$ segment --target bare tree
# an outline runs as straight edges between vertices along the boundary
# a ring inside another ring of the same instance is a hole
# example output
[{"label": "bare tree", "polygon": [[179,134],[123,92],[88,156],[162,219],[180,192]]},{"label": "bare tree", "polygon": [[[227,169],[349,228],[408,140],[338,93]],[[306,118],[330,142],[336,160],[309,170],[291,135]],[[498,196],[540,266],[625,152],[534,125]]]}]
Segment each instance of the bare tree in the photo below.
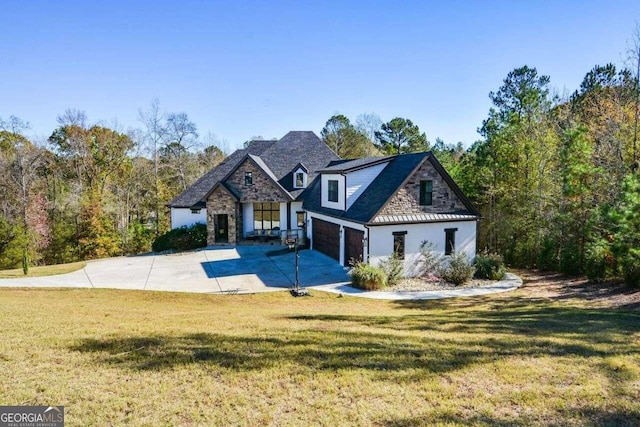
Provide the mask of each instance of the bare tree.
[{"label": "bare tree", "polygon": [[636,22],[631,41],[628,43],[627,56],[627,65],[629,69],[633,74],[634,87],[633,90],[633,107],[634,111],[633,134],[633,144],[632,167],[635,172],[638,168],[637,146],[638,142],[638,130],[640,119],[640,24]]},{"label": "bare tree", "polygon": [[148,144],[153,156],[154,164],[154,189],[155,199],[154,203],[155,219],[155,232],[157,236],[160,231],[160,207],[161,203],[160,199],[159,182],[159,159],[158,155],[160,146],[164,143],[167,131],[164,121],[167,114],[161,111],[159,99],[154,99],[147,111],[139,110],[139,119],[143,124],[145,128],[145,139]]}]

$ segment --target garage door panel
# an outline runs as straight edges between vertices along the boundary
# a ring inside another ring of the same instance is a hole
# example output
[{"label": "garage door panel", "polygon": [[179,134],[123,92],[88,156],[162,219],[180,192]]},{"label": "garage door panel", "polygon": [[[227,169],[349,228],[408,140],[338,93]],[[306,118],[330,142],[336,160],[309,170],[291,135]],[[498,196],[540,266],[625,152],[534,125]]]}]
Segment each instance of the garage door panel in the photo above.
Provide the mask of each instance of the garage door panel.
[{"label": "garage door panel", "polygon": [[331,223],[313,217],[312,227],[313,229],[312,235],[313,243],[313,249],[318,251],[338,261],[340,257],[340,237],[339,232],[340,228],[339,225]]},{"label": "garage door panel", "polygon": [[345,266],[349,266],[351,261],[351,260],[362,261],[363,257],[363,248],[364,232],[360,230],[353,229],[345,226]]}]

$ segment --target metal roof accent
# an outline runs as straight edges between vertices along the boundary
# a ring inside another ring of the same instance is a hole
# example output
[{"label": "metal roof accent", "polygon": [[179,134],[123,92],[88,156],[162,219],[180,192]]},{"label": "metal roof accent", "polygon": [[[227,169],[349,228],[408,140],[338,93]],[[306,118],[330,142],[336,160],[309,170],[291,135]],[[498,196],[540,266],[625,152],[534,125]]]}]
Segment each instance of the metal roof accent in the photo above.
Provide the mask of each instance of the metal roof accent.
[{"label": "metal roof accent", "polygon": [[468,220],[474,220],[478,219],[478,216],[473,214],[450,214],[425,213],[421,214],[397,215],[377,215],[370,224],[408,223],[429,222],[463,221]]}]

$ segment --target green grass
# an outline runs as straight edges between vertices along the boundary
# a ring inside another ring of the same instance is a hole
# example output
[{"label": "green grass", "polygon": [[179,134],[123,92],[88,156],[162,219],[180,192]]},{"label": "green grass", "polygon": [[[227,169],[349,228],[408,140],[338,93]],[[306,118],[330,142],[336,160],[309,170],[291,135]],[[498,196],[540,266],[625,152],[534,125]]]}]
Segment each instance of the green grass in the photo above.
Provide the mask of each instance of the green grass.
[{"label": "green grass", "polygon": [[291,298],[286,292],[239,296],[216,296],[89,289],[48,290],[0,289],[0,405],[64,404],[67,425],[329,425],[616,425],[640,425],[640,316],[637,311],[591,307],[579,300],[550,300],[530,297],[524,290],[485,298],[424,302],[388,302],[344,297],[316,292],[309,298]]},{"label": "green grass", "polygon": [[83,268],[87,265],[85,261],[65,264],[29,267],[29,274],[25,276],[22,268],[7,270],[0,270],[0,279],[7,278],[35,277],[56,275],[69,273]]}]

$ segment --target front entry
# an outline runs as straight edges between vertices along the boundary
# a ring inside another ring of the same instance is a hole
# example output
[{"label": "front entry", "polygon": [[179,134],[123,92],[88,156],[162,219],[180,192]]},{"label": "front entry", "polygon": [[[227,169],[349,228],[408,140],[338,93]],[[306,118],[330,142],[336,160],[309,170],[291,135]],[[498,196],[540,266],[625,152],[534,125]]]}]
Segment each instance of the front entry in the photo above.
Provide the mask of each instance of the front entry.
[{"label": "front entry", "polygon": [[215,239],[216,243],[228,243],[228,237],[229,233],[228,226],[228,214],[216,214],[215,231]]}]

